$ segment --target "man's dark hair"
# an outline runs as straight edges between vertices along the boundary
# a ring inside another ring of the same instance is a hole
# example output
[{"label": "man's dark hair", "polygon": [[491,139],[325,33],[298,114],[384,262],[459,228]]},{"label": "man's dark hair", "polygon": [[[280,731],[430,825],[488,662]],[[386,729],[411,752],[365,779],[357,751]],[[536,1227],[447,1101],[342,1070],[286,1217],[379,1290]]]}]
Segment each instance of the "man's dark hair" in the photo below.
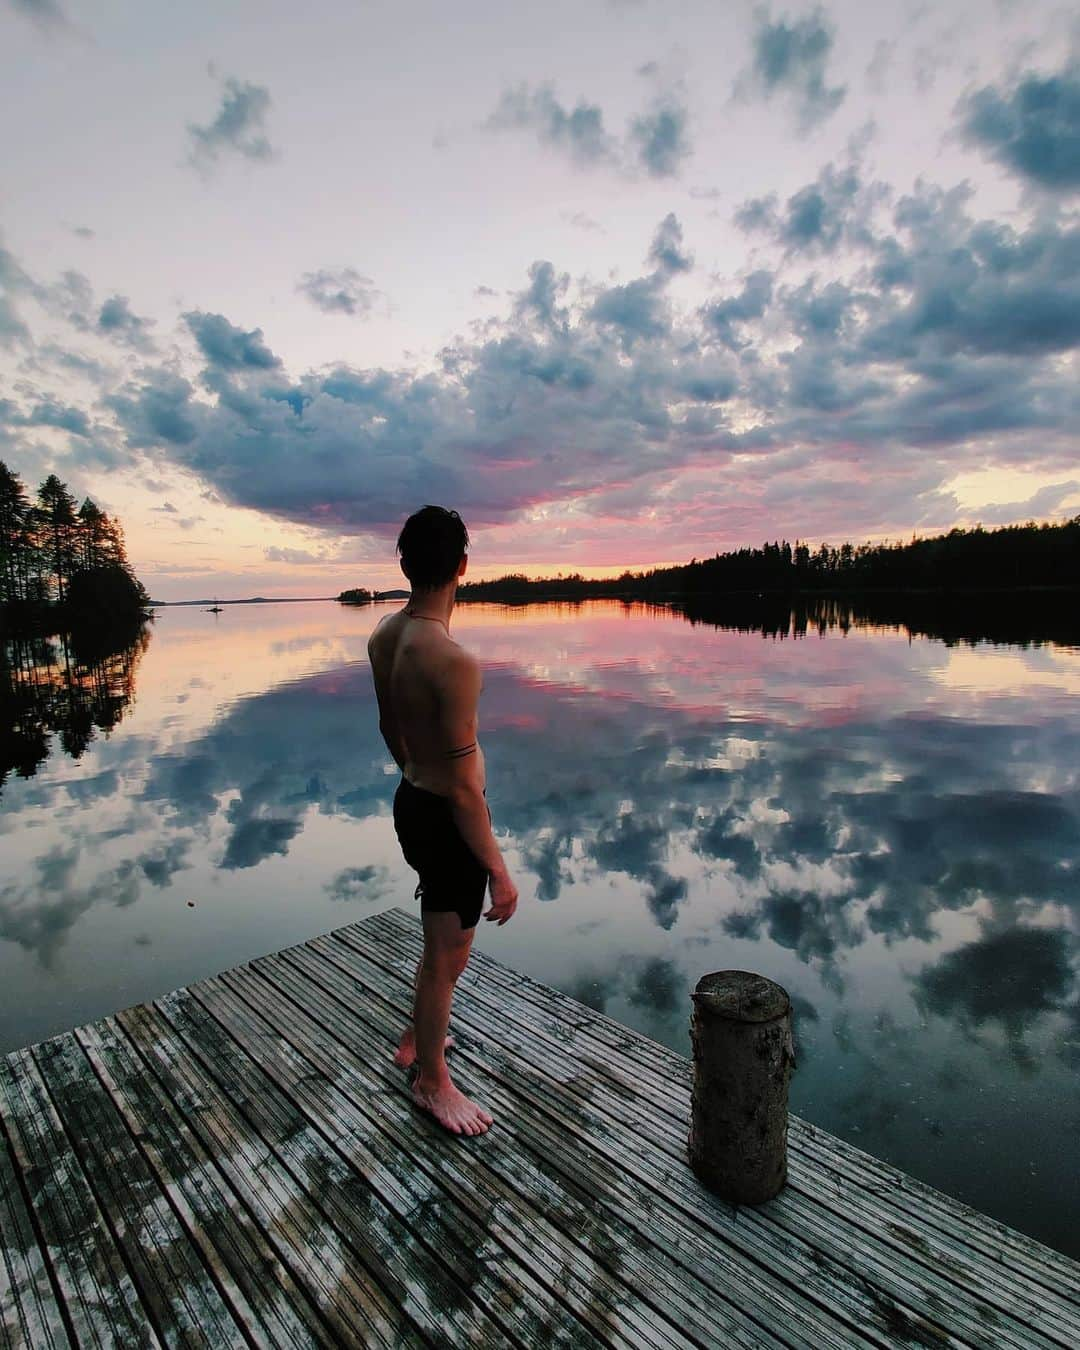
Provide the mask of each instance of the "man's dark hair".
[{"label": "man's dark hair", "polygon": [[433,505],[426,505],[407,519],[397,539],[397,551],[401,554],[401,568],[415,590],[436,589],[450,582],[456,575],[469,544],[468,530],[456,511]]}]

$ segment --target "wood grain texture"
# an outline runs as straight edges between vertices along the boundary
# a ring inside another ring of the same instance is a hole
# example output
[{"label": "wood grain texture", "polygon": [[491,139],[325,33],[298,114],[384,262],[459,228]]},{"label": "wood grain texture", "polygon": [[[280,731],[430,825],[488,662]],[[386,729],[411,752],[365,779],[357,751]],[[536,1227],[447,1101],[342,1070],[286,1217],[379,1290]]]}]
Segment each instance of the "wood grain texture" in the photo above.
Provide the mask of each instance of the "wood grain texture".
[{"label": "wood grain texture", "polygon": [[794,1117],[789,1122],[789,1183],[780,1196],[757,1209],[727,1204],[702,1186],[686,1164],[691,1078],[688,1060],[550,988],[475,952],[454,999],[454,1078],[496,1116],[495,1127],[476,1139],[451,1138],[415,1107],[392,1053],[409,1007],[421,929],[415,916],[393,909],[5,1058],[0,1072],[0,1347],[123,1346],[604,1347],[842,1350],[855,1346],[984,1347],[1049,1350],[1080,1344],[1080,1270],[1076,1264]]}]

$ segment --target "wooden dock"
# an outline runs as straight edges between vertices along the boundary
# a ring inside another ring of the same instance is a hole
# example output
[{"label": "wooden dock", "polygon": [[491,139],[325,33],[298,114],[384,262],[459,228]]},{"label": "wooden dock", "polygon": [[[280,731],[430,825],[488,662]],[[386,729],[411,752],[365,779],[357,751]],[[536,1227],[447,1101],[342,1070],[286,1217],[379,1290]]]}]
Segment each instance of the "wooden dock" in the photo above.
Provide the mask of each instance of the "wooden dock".
[{"label": "wooden dock", "polygon": [[1080,1266],[801,1121],[791,1120],[789,1186],[761,1209],[734,1208],[704,1190],[685,1163],[690,1063],[670,1050],[477,952],[460,983],[454,1006],[455,1077],[496,1115],[496,1127],[477,1139],[453,1139],[411,1105],[404,1074],[390,1060],[408,1005],[421,932],[416,917],[394,909],[6,1057],[0,1077],[1,1342],[6,1346],[190,1346],[747,1347],[1075,1347],[1080,1345]]}]

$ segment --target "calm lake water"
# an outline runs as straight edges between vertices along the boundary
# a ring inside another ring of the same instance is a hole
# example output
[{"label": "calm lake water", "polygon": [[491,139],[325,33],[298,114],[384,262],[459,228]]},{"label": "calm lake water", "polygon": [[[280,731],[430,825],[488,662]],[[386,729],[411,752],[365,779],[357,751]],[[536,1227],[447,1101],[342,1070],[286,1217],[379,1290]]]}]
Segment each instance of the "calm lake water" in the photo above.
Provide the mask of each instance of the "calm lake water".
[{"label": "calm lake water", "polygon": [[[688,1054],[689,992],[703,972],[729,967],[756,969],[785,985],[796,1004],[799,1059],[791,1100],[793,1111],[1057,1248],[1079,1256],[1080,1014],[1076,925],[1080,904],[1080,632],[1040,644],[950,641],[858,619],[792,633],[787,607],[732,618],[597,601],[579,605],[459,605],[451,628],[485,665],[481,718],[493,818],[522,890],[518,915],[503,929],[480,923],[477,947]],[[144,647],[79,672],[43,666],[44,652],[15,652],[18,731],[4,730],[7,775],[0,790],[0,1048],[9,1050],[396,904],[413,911],[414,878],[399,857],[390,814],[397,773],[381,742],[365,649],[369,629],[386,608],[308,603],[229,607],[218,617],[190,607],[159,610]],[[34,716],[54,729],[35,747]],[[932,620],[915,632],[953,631]]]}]

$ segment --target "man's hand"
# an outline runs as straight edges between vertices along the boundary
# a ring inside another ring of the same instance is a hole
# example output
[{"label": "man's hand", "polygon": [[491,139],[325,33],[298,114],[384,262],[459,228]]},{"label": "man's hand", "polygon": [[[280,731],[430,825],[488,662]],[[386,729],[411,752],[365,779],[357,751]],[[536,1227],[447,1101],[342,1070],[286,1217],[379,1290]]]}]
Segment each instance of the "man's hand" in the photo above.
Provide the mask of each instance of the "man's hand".
[{"label": "man's hand", "polygon": [[489,921],[494,920],[501,926],[515,913],[518,897],[518,891],[507,871],[491,872],[489,879],[489,891],[492,904],[482,917]]}]

